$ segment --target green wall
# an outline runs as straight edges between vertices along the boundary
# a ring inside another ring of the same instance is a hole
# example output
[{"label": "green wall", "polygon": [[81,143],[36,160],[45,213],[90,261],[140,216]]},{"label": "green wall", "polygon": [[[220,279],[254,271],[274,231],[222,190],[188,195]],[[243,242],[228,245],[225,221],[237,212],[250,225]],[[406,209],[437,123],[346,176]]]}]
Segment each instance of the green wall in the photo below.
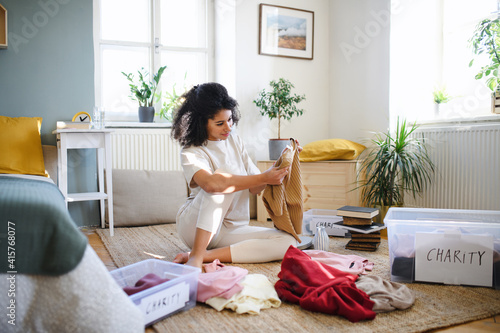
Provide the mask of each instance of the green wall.
[{"label": "green wall", "polygon": [[70,120],[75,113],[82,110],[91,111],[94,104],[94,68],[92,10],[92,0],[0,0],[8,12],[9,48],[0,50],[0,114],[7,116],[42,116],[42,144],[55,144],[55,137],[51,132],[55,129],[57,120]]},{"label": "green wall", "polygon": [[[0,49],[0,115],[13,117],[28,116],[43,116],[42,131],[42,143],[56,145],[56,137],[52,133],[58,120],[71,120],[74,114],[79,111],[91,112],[94,104],[94,70],[92,0],[0,0],[0,3],[8,10],[8,49]],[[70,151],[69,185],[70,191],[92,191],[96,189],[95,150]],[[78,225],[96,225],[99,219],[97,202],[70,203],[70,213]]]}]

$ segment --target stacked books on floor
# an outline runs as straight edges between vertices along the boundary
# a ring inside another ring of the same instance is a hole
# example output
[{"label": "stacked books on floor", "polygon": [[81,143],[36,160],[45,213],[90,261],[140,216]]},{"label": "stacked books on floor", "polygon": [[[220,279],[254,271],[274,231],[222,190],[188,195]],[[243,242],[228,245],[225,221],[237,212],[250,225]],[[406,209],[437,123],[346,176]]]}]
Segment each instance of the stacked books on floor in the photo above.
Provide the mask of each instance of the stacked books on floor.
[{"label": "stacked books on floor", "polygon": [[337,215],[343,217],[343,221],[336,223],[340,227],[349,230],[351,235],[351,240],[346,245],[346,249],[368,251],[375,251],[379,247],[381,236],[380,231],[386,227],[382,224],[378,223],[374,223],[372,219],[379,214],[379,210],[375,208],[352,206],[343,206],[337,210]]},{"label": "stacked books on floor", "polygon": [[368,234],[364,234],[355,232],[351,232],[351,239],[346,245],[346,249],[356,250],[371,251],[375,251],[379,247],[380,243],[380,231]]}]

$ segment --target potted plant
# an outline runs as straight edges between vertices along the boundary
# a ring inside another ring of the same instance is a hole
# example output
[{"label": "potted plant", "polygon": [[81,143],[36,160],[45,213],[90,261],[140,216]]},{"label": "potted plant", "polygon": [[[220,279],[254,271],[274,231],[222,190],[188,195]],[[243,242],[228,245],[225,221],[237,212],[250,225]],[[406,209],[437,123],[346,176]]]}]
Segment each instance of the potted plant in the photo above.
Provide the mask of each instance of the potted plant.
[{"label": "potted plant", "polygon": [[371,207],[376,207],[380,209],[380,221],[382,221],[389,207],[394,206],[404,206],[404,193],[410,193],[415,199],[432,181],[435,167],[427,152],[427,146],[423,139],[412,136],[418,126],[414,124],[410,126],[404,119],[400,122],[398,117],[395,133],[377,133],[371,141],[372,146],[365,150],[360,157],[361,165],[358,175],[358,182],[360,186],[364,205]]},{"label": "potted plant", "polygon": [[306,99],[304,95],[291,94],[291,89],[295,87],[291,82],[281,77],[278,81],[271,80],[269,84],[272,90],[268,91],[264,89],[259,93],[257,98],[253,102],[260,110],[261,115],[269,117],[270,120],[274,119],[278,119],[278,139],[269,139],[269,151],[270,159],[274,160],[278,159],[282,151],[289,142],[289,139],[281,139],[281,128],[282,120],[291,120],[292,117],[303,115],[303,110],[297,108],[297,104]]},{"label": "potted plant", "polygon": [[[475,77],[476,80],[482,79],[486,79],[486,85],[492,90],[492,112],[496,113],[500,113],[497,109],[500,103],[500,89],[499,91],[500,77],[499,69],[500,63],[500,21],[499,17],[494,19],[485,19],[479,22],[475,29],[473,34],[469,41],[471,47],[474,55],[479,56],[483,54],[489,58],[490,63],[482,67]],[[475,59],[472,59],[469,64],[470,68],[473,64]]]},{"label": "potted plant", "polygon": [[172,91],[166,91],[164,94],[160,93],[157,96],[159,102],[163,98],[163,103],[159,113],[157,115],[171,123],[173,119],[173,114],[176,109],[180,107],[185,99],[183,95],[187,92],[186,81],[187,71],[184,76],[183,92],[179,95],[176,89],[176,84],[175,82],[172,88]]},{"label": "potted plant", "polygon": [[437,87],[433,92],[433,97],[435,108],[435,115],[438,116],[440,112],[440,105],[449,102],[452,98],[447,92],[445,86],[440,86],[442,87]]},{"label": "potted plant", "polygon": [[[158,116],[170,122],[173,120],[173,113],[177,108],[181,106],[184,100],[183,94],[179,95],[176,91],[174,86],[171,92],[165,92],[163,96],[164,96],[164,100],[161,108],[159,113],[157,113]],[[158,98],[161,99],[161,94]]]},{"label": "potted plant", "polygon": [[122,73],[130,83],[129,84],[132,99],[138,101],[139,105],[138,113],[140,122],[153,122],[155,113],[153,104],[157,87],[163,73],[167,66],[159,67],[158,73],[154,74],[152,80],[149,79],[149,74],[143,67],[138,72],[138,82],[136,83],[134,76],[132,73],[127,74],[123,72]]}]

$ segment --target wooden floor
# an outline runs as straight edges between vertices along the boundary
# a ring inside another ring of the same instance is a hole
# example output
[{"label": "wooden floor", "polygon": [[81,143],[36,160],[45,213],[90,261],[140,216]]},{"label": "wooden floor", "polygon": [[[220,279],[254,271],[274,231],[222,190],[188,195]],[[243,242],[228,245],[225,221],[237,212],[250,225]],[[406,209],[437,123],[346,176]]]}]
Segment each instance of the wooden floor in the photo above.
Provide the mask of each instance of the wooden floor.
[{"label": "wooden floor", "polygon": [[[495,316],[489,318],[447,328],[429,331],[432,332],[461,333],[474,333],[493,332],[500,333],[500,316]],[[88,237],[89,243],[108,269],[109,270],[113,270],[117,268],[113,262],[107,250],[101,240],[93,228],[89,228],[87,229],[81,229],[84,234]],[[147,332],[152,332],[149,328]]]}]

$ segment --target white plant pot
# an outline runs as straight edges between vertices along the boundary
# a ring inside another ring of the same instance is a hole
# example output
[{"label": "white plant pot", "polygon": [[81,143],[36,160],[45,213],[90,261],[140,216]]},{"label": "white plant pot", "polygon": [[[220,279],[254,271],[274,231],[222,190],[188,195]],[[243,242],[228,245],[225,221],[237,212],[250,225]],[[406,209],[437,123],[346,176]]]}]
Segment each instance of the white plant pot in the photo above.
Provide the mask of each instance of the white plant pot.
[{"label": "white plant pot", "polygon": [[434,115],[436,118],[440,116],[440,112],[441,104],[439,103],[434,103]]}]

